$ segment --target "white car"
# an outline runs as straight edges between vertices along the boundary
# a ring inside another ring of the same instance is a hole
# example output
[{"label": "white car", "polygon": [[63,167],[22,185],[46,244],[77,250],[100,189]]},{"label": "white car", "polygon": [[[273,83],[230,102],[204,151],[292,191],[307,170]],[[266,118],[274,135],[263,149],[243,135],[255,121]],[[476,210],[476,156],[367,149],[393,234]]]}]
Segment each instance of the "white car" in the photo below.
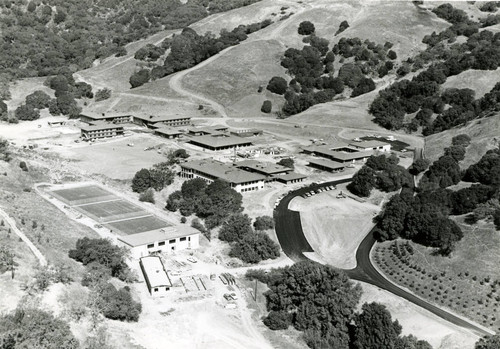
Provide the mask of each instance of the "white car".
[{"label": "white car", "polygon": [[197,263],[197,260],[193,257],[188,257],[187,260],[192,263]]}]

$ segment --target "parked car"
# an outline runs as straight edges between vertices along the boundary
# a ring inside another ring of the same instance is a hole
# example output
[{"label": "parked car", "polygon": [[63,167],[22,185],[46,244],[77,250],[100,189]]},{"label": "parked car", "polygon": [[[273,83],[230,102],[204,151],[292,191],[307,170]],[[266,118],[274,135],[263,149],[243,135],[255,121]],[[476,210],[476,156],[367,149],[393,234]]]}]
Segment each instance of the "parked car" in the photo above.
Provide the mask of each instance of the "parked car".
[{"label": "parked car", "polygon": [[236,293],[235,292],[231,292],[233,293],[230,293],[230,297],[231,296],[233,300],[238,300],[238,297]]},{"label": "parked car", "polygon": [[232,301],[233,299],[231,295],[227,293],[222,296],[228,301]]},{"label": "parked car", "polygon": [[187,260],[192,263],[197,263],[197,260],[193,257],[188,257]]}]

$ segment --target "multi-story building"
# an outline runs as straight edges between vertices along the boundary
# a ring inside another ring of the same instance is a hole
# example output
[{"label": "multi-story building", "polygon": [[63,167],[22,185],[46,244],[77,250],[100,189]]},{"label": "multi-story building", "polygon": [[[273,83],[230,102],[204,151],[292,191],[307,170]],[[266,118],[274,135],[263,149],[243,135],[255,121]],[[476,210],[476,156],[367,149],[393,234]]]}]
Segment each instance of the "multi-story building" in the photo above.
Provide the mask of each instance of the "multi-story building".
[{"label": "multi-story building", "polygon": [[229,183],[234,190],[241,193],[263,189],[266,176],[256,173],[248,172],[225,163],[211,159],[205,159],[203,160],[191,161],[180,164],[181,168],[181,177],[186,179],[201,178],[210,183],[217,179],[223,180]]},{"label": "multi-story building", "polygon": [[171,115],[156,116],[152,115],[133,115],[133,123],[150,128],[158,128],[162,126],[169,126],[173,127],[191,125],[191,117],[187,116]]},{"label": "multi-story building", "polygon": [[84,114],[80,114],[80,120],[89,124],[93,124],[100,123],[104,122],[117,124],[128,123],[132,122],[133,115],[128,114],[124,114],[102,113],[88,113]]},{"label": "multi-story building", "polygon": [[81,137],[85,140],[92,140],[100,138],[113,137],[125,134],[123,126],[120,126],[112,124],[100,124],[98,125],[81,126]]}]

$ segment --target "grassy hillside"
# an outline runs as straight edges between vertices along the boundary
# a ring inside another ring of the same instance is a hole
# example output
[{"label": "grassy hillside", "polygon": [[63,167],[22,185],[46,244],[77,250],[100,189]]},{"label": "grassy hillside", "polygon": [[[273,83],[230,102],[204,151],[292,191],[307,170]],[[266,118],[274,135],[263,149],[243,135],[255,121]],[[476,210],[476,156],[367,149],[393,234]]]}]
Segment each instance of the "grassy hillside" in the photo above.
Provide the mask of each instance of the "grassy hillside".
[{"label": "grassy hillside", "polygon": [[494,87],[496,83],[500,82],[500,68],[494,71],[476,70],[468,70],[457,75],[449,77],[446,81],[442,86],[443,89],[452,88],[470,88],[476,92],[475,98],[478,99],[482,97]]},{"label": "grassy hillside", "polygon": [[440,157],[443,153],[443,148],[450,146],[452,138],[459,134],[468,134],[472,139],[471,145],[467,149],[465,158],[461,163],[461,168],[464,169],[476,162],[482,157],[487,150],[498,147],[500,139],[499,135],[500,125],[500,114],[484,119],[476,120],[472,122],[465,127],[461,128],[453,129],[426,137],[425,155],[429,160],[433,161]]}]

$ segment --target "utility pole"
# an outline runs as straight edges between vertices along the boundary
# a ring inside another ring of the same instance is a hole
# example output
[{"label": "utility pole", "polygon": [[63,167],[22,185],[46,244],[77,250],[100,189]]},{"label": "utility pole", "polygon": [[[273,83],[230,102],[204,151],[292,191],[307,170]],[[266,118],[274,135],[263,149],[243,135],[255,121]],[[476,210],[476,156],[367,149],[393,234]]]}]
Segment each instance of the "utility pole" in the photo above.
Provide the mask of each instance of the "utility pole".
[{"label": "utility pole", "polygon": [[258,281],[259,280],[255,279],[254,295],[254,300],[256,303],[257,299],[257,293]]}]

